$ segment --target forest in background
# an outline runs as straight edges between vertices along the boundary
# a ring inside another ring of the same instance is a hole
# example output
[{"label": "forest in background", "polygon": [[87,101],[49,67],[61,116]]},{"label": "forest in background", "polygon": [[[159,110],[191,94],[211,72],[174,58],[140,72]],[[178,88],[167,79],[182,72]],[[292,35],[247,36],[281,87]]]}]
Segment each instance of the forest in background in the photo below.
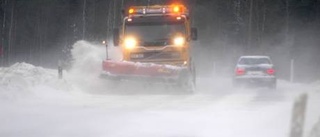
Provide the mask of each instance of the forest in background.
[{"label": "forest in background", "polygon": [[[290,61],[293,59],[295,63],[295,76],[299,82],[308,82],[320,79],[320,0],[178,0],[186,4],[191,9],[191,13],[193,26],[198,28],[199,36],[199,40],[195,42],[194,49],[195,58],[199,73],[201,75],[212,73],[214,67],[216,73],[231,73],[235,62],[240,55],[267,55],[271,56],[277,68],[279,77],[283,79],[289,79]],[[17,62],[25,62],[41,66],[52,68],[56,67],[58,60],[70,60],[70,50],[75,42],[79,40],[84,40],[98,43],[104,40],[109,40],[112,36],[112,29],[119,26],[122,17],[121,10],[130,5],[148,5],[170,3],[173,1],[159,0],[0,0],[0,19],[1,27],[0,52],[1,56],[0,61],[1,66],[7,66]]]}]

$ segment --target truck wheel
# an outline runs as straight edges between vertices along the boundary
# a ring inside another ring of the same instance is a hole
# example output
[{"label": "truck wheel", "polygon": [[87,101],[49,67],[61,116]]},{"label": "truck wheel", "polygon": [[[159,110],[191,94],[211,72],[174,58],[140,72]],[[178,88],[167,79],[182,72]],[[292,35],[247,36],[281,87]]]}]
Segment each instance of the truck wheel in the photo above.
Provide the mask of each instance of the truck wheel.
[{"label": "truck wheel", "polygon": [[185,73],[181,73],[179,79],[178,87],[183,90],[183,91],[187,93],[192,94],[195,92],[195,83],[194,78],[192,74],[188,72],[183,72]]},{"label": "truck wheel", "polygon": [[194,64],[193,66],[193,72],[192,70],[193,74],[192,72],[192,78],[194,86],[195,89],[196,87],[196,82],[197,84],[196,77],[196,70]]}]

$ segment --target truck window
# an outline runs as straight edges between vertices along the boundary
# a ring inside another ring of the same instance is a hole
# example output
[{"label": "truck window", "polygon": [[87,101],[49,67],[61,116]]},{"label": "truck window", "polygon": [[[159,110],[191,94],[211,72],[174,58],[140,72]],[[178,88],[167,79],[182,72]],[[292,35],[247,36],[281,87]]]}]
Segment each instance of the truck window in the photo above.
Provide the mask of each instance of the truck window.
[{"label": "truck window", "polygon": [[[147,46],[151,43],[168,42],[175,36],[180,35],[185,36],[186,31],[185,28],[184,22],[180,21],[174,21],[176,22],[170,21],[166,22],[162,21],[155,22],[151,22],[145,21],[147,22],[135,22],[129,23],[126,25],[125,32],[125,36],[132,36],[136,38],[143,46]],[[153,44],[151,44],[151,45],[155,45]],[[164,44],[159,44],[162,45]]]}]

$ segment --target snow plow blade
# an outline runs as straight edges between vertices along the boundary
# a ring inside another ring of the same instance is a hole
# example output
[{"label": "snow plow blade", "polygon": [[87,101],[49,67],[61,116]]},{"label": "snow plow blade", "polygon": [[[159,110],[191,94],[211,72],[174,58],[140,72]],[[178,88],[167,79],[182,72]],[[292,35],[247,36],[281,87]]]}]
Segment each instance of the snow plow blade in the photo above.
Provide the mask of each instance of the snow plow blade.
[{"label": "snow plow blade", "polygon": [[169,65],[163,65],[151,63],[138,63],[134,62],[122,61],[105,60],[102,64],[103,70],[101,76],[105,78],[109,78],[128,79],[138,79],[153,80],[166,82],[179,80],[179,77],[180,79],[182,73],[187,72],[187,67],[181,67]]}]

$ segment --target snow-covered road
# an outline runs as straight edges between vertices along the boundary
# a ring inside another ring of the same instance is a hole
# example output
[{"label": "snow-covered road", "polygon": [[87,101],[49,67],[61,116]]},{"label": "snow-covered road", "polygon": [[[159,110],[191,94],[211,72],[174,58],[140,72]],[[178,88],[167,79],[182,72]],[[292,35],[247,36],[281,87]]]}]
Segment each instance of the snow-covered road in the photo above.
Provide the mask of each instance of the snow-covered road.
[{"label": "snow-covered road", "polygon": [[132,88],[119,92],[107,86],[95,77],[98,73],[88,74],[83,72],[91,71],[97,67],[83,67],[81,63],[90,61],[92,66],[96,65],[93,60],[100,60],[96,55],[92,54],[82,58],[80,62],[75,63],[78,67],[82,66],[82,70],[73,70],[65,74],[65,78],[60,80],[57,77],[57,71],[43,68],[24,63],[18,63],[8,68],[0,68],[0,137],[68,137],[72,136],[81,137],[93,136],[98,137],[143,137],[151,136],[162,137],[211,137],[215,136],[224,137],[271,137],[288,137],[290,130],[291,111],[295,98],[304,92],[309,95],[305,126],[305,137],[307,137],[312,127],[320,115],[320,84],[293,84],[279,79],[278,90],[272,91],[264,88],[238,89],[231,88],[231,79],[227,77],[202,77],[198,78],[197,92],[192,95],[158,91],[154,93],[154,89]]}]

